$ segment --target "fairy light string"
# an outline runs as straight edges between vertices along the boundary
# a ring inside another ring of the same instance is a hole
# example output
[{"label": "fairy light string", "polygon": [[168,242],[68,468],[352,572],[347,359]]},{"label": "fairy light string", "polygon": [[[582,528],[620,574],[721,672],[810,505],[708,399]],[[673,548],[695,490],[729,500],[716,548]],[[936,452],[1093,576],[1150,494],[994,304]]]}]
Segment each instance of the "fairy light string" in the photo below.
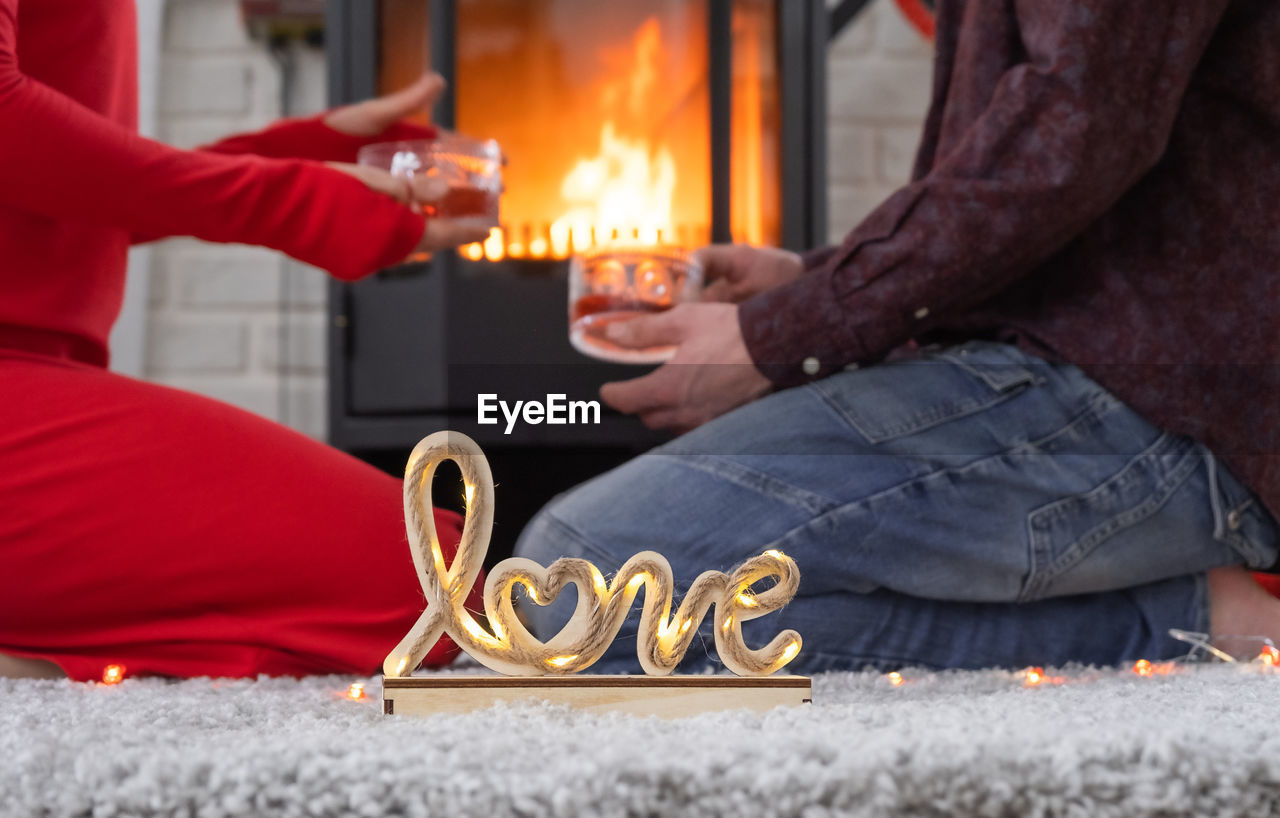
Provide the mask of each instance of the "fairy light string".
[{"label": "fairy light string", "polygon": [[[486,627],[463,605],[480,572],[488,547],[493,518],[493,481],[487,460],[473,440],[458,432],[438,432],[420,442],[409,457],[404,486],[405,521],[412,557],[428,604],[422,615],[384,662],[384,674],[395,678],[412,672],[443,633],[449,635],[465,652],[490,669],[509,675],[560,675],[581,672],[599,659],[614,640],[640,592],[644,593],[636,652],[643,670],[650,675],[669,675],[683,657],[710,611],[718,657],[733,673],[745,676],[772,675],[798,654],[803,640],[795,630],[784,630],[759,649],[750,649],[743,640],[742,623],[781,609],[796,595],[800,573],[794,561],[775,549],[747,560],[731,572],[706,571],[695,579],[673,614],[674,579],[668,560],[653,551],[643,551],[629,558],[610,581],[586,559],[562,558],[546,567],[525,558],[508,558],[490,570],[483,592]],[[466,509],[463,531],[454,559],[447,563],[435,528],[430,489],[437,467],[447,459],[456,463],[463,474]],[[512,595],[520,587],[535,604],[549,604],[569,584],[578,589],[575,613],[561,630],[544,643],[533,636],[517,616]],[[756,588],[770,578],[775,582],[767,588]]]}]

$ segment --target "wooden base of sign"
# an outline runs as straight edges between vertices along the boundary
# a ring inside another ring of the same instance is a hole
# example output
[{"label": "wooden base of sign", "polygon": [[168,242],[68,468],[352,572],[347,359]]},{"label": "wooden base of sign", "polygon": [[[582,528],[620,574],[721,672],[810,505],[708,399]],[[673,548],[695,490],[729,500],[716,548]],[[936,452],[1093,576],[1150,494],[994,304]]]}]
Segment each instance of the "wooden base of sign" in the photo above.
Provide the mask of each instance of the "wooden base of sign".
[{"label": "wooden base of sign", "polygon": [[464,713],[486,708],[500,702],[539,701],[568,705],[590,712],[621,712],[635,715],[677,718],[717,711],[743,708],[763,712],[779,706],[795,706],[811,702],[811,679],[799,676],[743,677],[733,676],[666,676],[574,675],[557,677],[459,676],[421,677],[385,677],[383,684],[383,711],[387,714],[424,716],[445,713]]}]

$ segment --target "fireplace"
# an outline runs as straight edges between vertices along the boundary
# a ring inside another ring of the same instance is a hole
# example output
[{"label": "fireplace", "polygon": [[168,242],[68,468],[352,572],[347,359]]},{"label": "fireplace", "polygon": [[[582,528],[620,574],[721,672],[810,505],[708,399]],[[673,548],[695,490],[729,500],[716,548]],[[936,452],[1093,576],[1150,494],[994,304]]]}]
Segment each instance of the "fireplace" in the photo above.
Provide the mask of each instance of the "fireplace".
[{"label": "fireplace", "polygon": [[569,255],[612,240],[697,246],[712,241],[735,241],[805,248],[822,241],[825,231],[825,54],[828,17],[822,0],[328,0],[327,35],[332,99],[339,104],[403,87],[430,65],[450,80],[450,91],[433,115],[440,125],[500,142],[508,158],[500,228],[485,242],[436,255],[430,262],[392,269],[354,285],[332,284],[330,303],[330,430],[335,445],[374,460],[383,451],[393,466],[419,437],[443,427],[468,432],[490,451],[611,449],[619,458],[660,440],[633,419],[606,412],[597,426],[521,425],[512,430],[476,423],[477,394],[494,393],[505,400],[527,400],[562,392],[575,401],[594,399],[601,382],[640,375],[646,370],[594,362],[571,349],[567,339],[566,268]]}]

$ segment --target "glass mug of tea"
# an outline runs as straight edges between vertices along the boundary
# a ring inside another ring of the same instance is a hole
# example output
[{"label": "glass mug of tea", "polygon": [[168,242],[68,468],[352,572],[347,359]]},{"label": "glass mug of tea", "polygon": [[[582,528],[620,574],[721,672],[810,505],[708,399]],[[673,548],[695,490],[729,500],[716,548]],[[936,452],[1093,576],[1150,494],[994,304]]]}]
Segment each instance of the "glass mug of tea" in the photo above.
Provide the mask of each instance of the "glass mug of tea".
[{"label": "glass mug of tea", "polygon": [[380,143],[364,146],[357,153],[358,164],[382,168],[397,177],[412,178],[419,174],[443,178],[449,185],[448,193],[439,201],[423,204],[424,216],[439,218],[483,217],[497,224],[499,216],[499,203],[502,190],[502,151],[495,140],[477,140],[454,133],[443,133],[434,139]]},{"label": "glass mug of tea", "polygon": [[574,255],[569,267],[569,307],[570,343],[581,353],[599,359],[622,363],[649,364],[666,362],[676,350],[670,345],[635,349],[617,345],[606,337],[605,330],[611,324],[667,310],[678,304],[699,301],[704,271],[691,252],[679,248],[665,247],[622,248],[608,247]]}]

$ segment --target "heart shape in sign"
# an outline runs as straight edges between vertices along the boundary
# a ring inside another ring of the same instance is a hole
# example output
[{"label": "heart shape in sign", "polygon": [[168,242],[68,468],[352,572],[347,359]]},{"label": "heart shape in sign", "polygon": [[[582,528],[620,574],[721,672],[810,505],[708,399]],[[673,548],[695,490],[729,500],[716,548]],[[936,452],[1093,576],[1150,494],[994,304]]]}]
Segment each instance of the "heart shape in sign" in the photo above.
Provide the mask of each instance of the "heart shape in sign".
[{"label": "heart shape in sign", "polygon": [[[411,453],[404,484],[405,520],[411,551],[428,604],[410,631],[384,661],[384,674],[395,678],[410,673],[445,632],[465,651],[488,668],[510,675],[566,674],[581,671],[597,661],[613,641],[641,588],[645,592],[636,652],[646,674],[667,676],[680,661],[708,611],[714,606],[715,640],[720,660],[738,675],[770,675],[786,665],[799,651],[802,639],[794,630],[783,631],[762,648],[752,651],[743,641],[740,623],[783,608],[794,596],[800,580],[795,561],[773,549],[750,559],[729,573],[709,570],[697,577],[672,616],[674,580],[666,558],[647,550],[628,559],[610,582],[590,561],[565,557],[546,567],[525,558],[509,558],[497,564],[488,574],[483,593],[487,627],[476,620],[463,604],[479,574],[488,546],[493,516],[493,483],[487,460],[471,438],[456,432],[440,432],[423,439]],[[466,488],[467,509],[462,536],[452,563],[446,564],[433,521],[430,490],[436,468],[447,459],[458,463]],[[521,585],[536,604],[551,604],[570,583],[579,590],[574,614],[559,632],[544,643],[532,635],[517,617],[512,593]],[[751,586],[768,577],[777,582],[758,594]]]}]

